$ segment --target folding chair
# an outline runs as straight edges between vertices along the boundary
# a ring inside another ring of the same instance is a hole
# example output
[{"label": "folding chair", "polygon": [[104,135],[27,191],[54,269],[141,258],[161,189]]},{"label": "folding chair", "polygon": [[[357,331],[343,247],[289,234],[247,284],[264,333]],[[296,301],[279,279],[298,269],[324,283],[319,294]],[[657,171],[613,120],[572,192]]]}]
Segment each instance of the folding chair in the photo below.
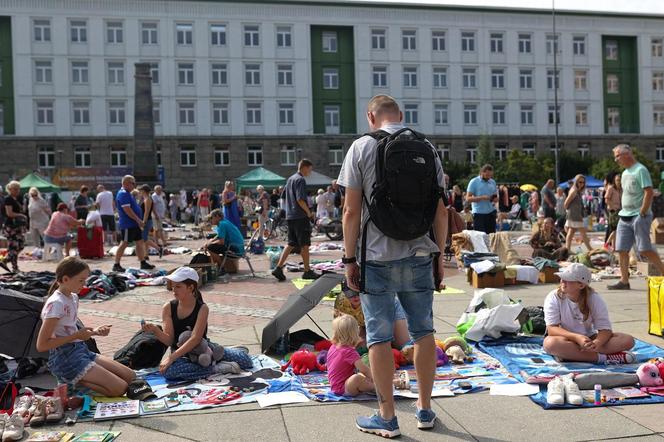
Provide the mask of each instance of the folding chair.
[{"label": "folding chair", "polygon": [[253,277],[257,277],[256,276],[254,269],[252,265],[249,257],[250,251],[250,241],[248,245],[247,243],[244,248],[244,255],[239,255],[234,252],[228,249],[223,255],[222,264],[221,262],[220,268],[223,270],[227,259],[238,259],[236,260],[244,259],[247,263]]}]

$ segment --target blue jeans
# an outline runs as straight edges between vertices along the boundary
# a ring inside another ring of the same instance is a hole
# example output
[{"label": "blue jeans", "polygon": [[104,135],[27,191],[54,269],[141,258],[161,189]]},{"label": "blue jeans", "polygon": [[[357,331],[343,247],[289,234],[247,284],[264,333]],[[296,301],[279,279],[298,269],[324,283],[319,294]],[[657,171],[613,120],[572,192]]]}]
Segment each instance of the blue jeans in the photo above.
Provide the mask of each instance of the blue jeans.
[{"label": "blue jeans", "polygon": [[365,318],[367,334],[367,346],[380,343],[392,341],[396,310],[394,296],[397,296],[405,312],[410,336],[415,341],[434,333],[432,308],[434,287],[432,261],[431,256],[415,256],[399,260],[383,262],[375,261],[367,261],[365,268],[365,291],[360,294],[362,307]]}]

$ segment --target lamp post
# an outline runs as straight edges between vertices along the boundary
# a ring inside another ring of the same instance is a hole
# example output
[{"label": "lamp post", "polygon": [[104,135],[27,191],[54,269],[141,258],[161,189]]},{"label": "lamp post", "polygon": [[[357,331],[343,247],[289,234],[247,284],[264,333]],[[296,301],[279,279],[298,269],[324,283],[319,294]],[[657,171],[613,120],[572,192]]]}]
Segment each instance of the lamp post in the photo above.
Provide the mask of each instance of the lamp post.
[{"label": "lamp post", "polygon": [[555,175],[556,183],[560,183],[559,166],[559,143],[558,139],[559,133],[559,116],[558,93],[558,87],[559,83],[557,65],[557,55],[559,44],[556,29],[555,0],[552,0],[552,16],[553,38],[553,51],[554,73],[554,142]]}]

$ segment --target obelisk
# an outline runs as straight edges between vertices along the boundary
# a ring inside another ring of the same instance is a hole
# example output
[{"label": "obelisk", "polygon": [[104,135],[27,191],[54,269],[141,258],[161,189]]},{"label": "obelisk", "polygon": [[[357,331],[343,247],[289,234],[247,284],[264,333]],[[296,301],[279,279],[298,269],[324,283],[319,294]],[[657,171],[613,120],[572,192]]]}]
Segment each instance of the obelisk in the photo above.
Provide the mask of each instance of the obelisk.
[{"label": "obelisk", "polygon": [[134,152],[133,173],[138,184],[154,184],[158,182],[157,171],[157,162],[154,138],[153,103],[152,98],[152,81],[149,63],[135,63],[135,91],[134,132]]}]

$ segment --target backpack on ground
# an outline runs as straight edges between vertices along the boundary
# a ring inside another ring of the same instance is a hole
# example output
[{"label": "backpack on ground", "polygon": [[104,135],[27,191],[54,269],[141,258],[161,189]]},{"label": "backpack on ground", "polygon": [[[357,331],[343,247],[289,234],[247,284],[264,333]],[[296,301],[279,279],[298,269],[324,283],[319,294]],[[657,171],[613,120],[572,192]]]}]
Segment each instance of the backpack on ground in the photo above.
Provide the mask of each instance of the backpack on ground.
[{"label": "backpack on ground", "polygon": [[132,369],[137,370],[154,367],[158,366],[167,348],[164,344],[159,341],[154,334],[148,333],[141,330],[132,337],[128,343],[114,354],[114,360]]}]

